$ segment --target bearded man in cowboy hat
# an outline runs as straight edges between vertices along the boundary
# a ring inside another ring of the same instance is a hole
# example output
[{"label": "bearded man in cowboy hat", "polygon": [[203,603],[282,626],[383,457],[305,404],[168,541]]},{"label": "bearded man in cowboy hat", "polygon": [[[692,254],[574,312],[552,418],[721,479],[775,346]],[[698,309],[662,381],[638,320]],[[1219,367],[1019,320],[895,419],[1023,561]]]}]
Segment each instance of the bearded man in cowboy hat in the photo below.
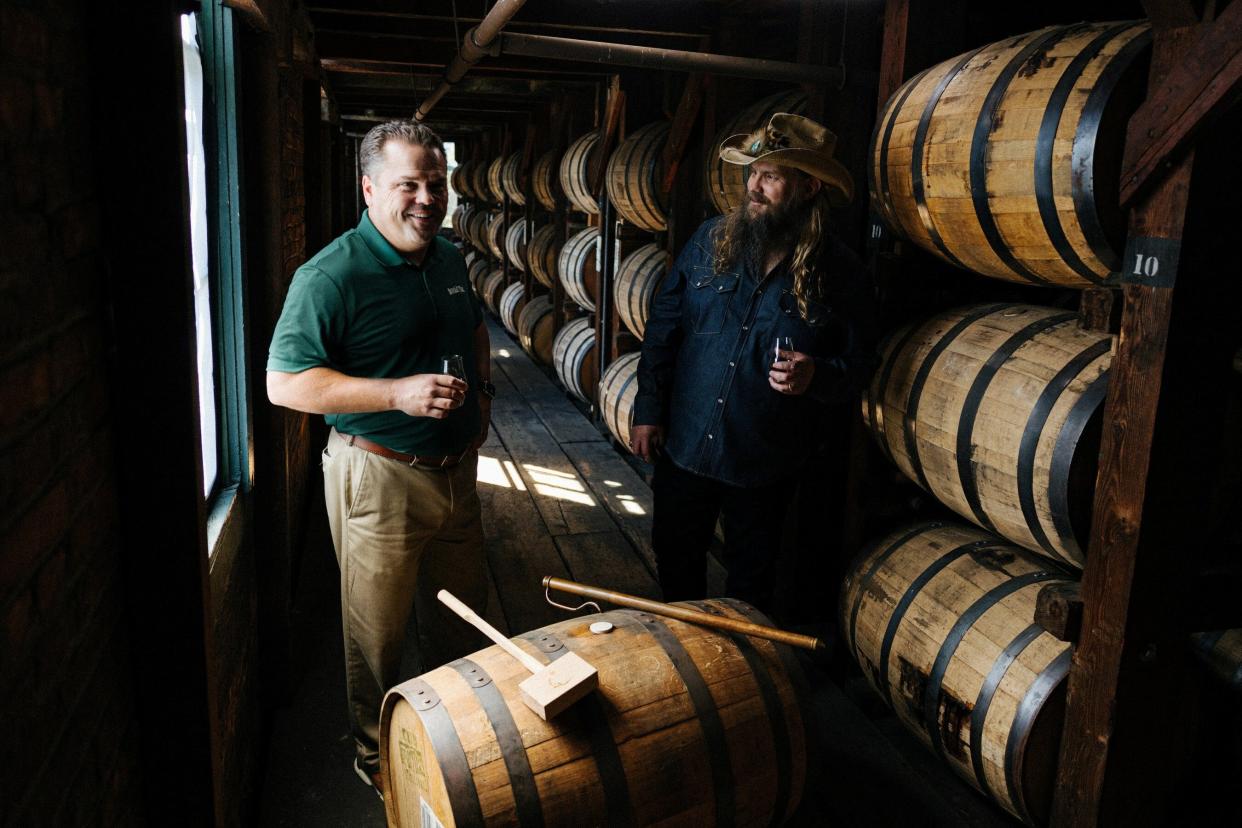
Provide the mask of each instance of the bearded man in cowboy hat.
[{"label": "bearded man in cowboy hat", "polygon": [[655,465],[653,545],[665,599],[671,601],[705,597],[706,556],[719,518],[725,535],[726,594],[767,610],[772,602],[783,519],[801,466],[823,440],[828,408],[851,397],[871,365],[868,331],[872,296],[859,260],[830,232],[829,205],[848,201],[854,192],[851,176],[833,157],[836,137],[824,127],[799,115],[779,113],[753,134],[732,136],[720,146],[721,160],[748,167],[747,200],[731,214],[704,222],[681,252],[654,299],[642,346],[630,449]]}]

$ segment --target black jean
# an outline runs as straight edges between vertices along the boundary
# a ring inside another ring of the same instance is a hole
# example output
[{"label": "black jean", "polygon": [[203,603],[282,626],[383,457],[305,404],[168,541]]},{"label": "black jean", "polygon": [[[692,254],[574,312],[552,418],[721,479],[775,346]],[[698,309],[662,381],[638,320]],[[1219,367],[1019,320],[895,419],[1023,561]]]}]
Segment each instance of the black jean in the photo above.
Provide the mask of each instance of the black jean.
[{"label": "black jean", "polygon": [[695,600],[706,596],[706,557],[719,517],[724,531],[724,562],[727,571],[726,596],[741,599],[767,613],[771,610],[784,518],[794,484],[792,479],[761,487],[745,488],[732,486],[680,469],[663,456],[657,462],[653,480],[654,509],[652,537],[660,584],[666,601]]}]

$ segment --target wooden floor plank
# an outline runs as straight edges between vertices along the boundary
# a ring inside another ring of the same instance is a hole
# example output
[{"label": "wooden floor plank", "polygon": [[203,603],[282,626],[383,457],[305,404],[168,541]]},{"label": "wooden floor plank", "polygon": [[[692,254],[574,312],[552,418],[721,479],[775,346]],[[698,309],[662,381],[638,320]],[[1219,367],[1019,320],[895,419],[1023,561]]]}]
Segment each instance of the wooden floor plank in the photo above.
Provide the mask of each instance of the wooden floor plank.
[{"label": "wooden floor plank", "polygon": [[590,491],[572,463],[546,429],[531,413],[531,409],[520,400],[503,400],[499,398],[493,403],[492,423],[509,453],[547,526],[548,532],[553,535],[606,531],[615,526],[607,511]]},{"label": "wooden floor plank", "polygon": [[562,449],[568,456],[591,492],[604,506],[638,553],[649,571],[656,573],[655,558],[651,548],[651,533],[653,500],[650,488],[638,473],[607,443],[562,444]]},{"label": "wooden floor plank", "polygon": [[489,328],[492,344],[492,358],[495,369],[492,374],[503,373],[514,386],[535,415],[557,442],[561,444],[575,442],[604,442],[605,438],[595,426],[573,404],[562,389],[546,376],[543,372],[511,338],[505,330],[493,322]]},{"label": "wooden floor plank", "polygon": [[[554,538],[574,581],[660,601],[661,592],[655,579],[638,558],[634,548],[620,531],[615,529],[604,533],[567,535]],[[553,595],[562,603],[574,605],[581,601],[575,596]]]}]

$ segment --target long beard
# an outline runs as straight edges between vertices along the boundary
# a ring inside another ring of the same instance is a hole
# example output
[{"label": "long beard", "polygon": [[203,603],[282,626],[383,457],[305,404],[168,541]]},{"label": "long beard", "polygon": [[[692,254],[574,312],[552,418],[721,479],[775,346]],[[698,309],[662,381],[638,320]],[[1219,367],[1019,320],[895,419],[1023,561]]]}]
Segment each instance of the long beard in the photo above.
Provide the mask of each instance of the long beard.
[{"label": "long beard", "polygon": [[738,258],[756,270],[761,268],[771,250],[790,246],[797,236],[797,232],[809,214],[810,202],[791,199],[775,206],[769,205],[769,209],[757,215],[752,215],[748,206],[751,202],[761,203],[748,193],[746,202],[739,206],[727,219],[727,235],[735,241]]}]

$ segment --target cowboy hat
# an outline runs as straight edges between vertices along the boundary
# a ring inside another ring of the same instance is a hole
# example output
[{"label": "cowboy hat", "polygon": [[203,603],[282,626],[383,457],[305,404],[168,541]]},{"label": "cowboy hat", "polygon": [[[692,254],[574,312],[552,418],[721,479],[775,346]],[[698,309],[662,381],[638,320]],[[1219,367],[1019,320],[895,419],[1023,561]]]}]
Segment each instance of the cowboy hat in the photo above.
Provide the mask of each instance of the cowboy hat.
[{"label": "cowboy hat", "polygon": [[851,176],[844,166],[833,158],[836,141],[836,135],[821,125],[805,117],[789,113],[775,113],[768,123],[751,133],[734,135],[722,142],[719,157],[725,162],[741,165],[748,165],[761,160],[769,163],[795,168],[822,181],[848,202],[853,197],[853,184]]}]

